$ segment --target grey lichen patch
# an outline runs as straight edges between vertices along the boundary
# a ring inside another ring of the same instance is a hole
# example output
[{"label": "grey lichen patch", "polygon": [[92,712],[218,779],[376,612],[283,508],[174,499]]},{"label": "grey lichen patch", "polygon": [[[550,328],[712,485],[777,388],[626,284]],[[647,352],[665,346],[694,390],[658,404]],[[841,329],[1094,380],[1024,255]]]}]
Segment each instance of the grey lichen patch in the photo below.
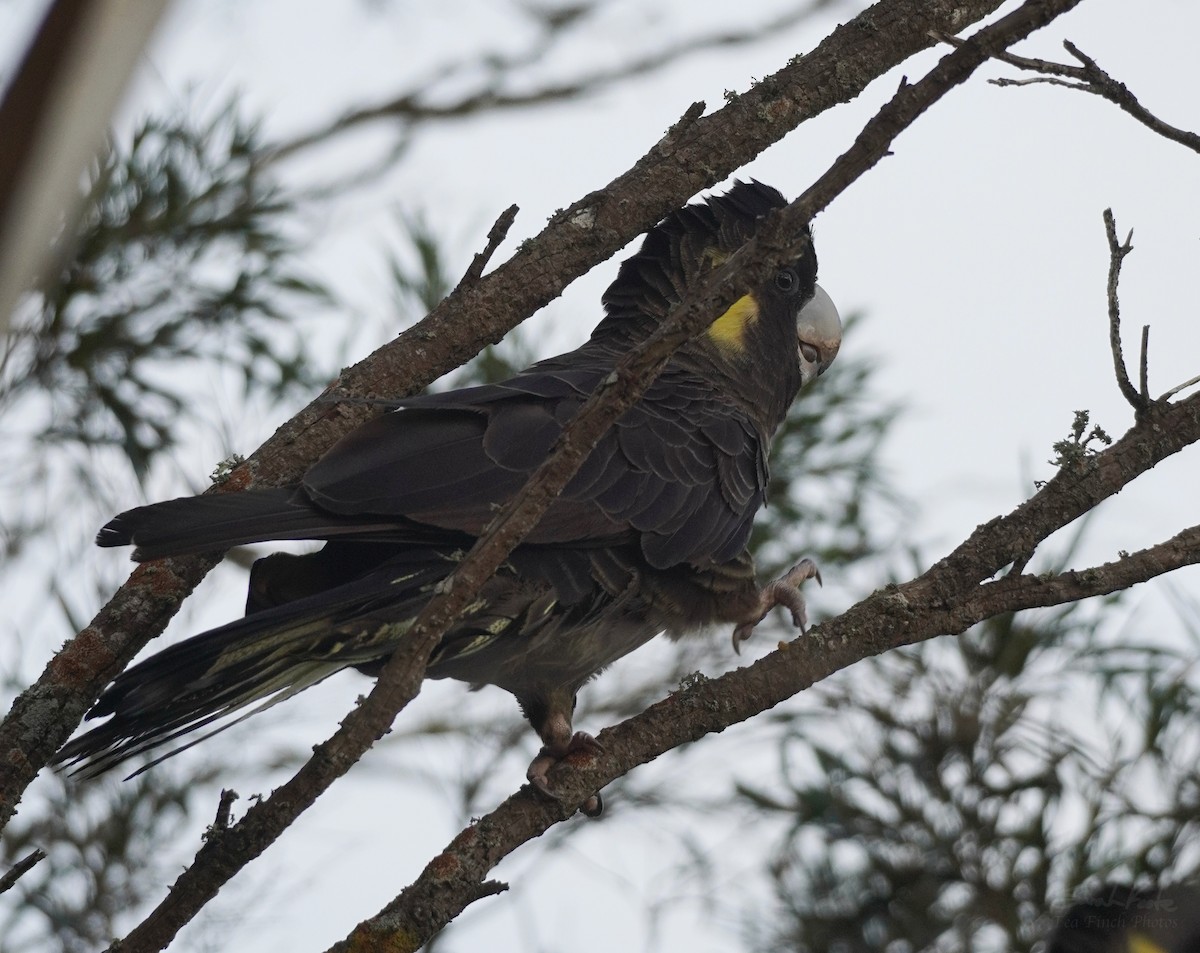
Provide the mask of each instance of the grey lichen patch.
[{"label": "grey lichen patch", "polygon": [[235,453],[226,458],[219,463],[210,475],[212,483],[218,485],[227,481],[234,470],[245,461],[245,457]]},{"label": "grey lichen patch", "polygon": [[585,230],[591,230],[595,225],[597,216],[595,207],[588,206],[580,209],[571,215],[569,222],[572,226]]},{"label": "grey lichen patch", "polygon": [[883,601],[884,605],[891,611],[904,611],[909,609],[910,605],[908,600],[902,592],[898,591],[893,591],[884,596]]},{"label": "grey lichen patch", "polygon": [[[1112,439],[1099,425],[1094,425],[1088,430],[1090,412],[1086,410],[1076,410],[1074,416],[1071,433],[1068,437],[1053,444],[1054,457],[1048,462],[1059,469],[1076,470],[1082,467],[1089,457],[1093,456],[1098,452],[1094,442],[1106,446],[1112,445]],[[1037,483],[1039,488],[1044,485],[1044,480]]]},{"label": "grey lichen patch", "polygon": [[700,672],[696,671],[685,675],[680,681],[678,690],[682,692],[689,690],[708,681],[707,677]]}]

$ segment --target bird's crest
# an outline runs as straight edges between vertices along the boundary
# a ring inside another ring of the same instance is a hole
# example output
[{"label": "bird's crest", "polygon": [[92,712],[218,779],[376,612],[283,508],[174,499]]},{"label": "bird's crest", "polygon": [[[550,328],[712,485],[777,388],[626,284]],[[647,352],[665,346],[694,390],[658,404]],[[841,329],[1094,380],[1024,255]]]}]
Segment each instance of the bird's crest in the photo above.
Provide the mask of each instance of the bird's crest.
[{"label": "bird's crest", "polygon": [[[617,278],[602,297],[608,315],[596,330],[597,336],[615,331],[626,337],[631,332],[648,333],[684,296],[700,274],[723,263],[755,233],[760,218],[788,203],[775,188],[753,181],[735,183],[728,192],[674,211],[648,232],[639,250],[621,265]],[[722,347],[740,348],[747,325],[756,319],[760,308],[752,296],[746,294],[715,320],[707,335]]]}]

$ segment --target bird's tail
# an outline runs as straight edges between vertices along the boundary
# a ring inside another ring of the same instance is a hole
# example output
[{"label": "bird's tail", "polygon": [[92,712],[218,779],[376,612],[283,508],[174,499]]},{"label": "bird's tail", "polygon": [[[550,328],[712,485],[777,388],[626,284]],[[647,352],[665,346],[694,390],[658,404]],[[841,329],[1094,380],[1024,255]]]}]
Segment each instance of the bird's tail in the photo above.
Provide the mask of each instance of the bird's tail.
[{"label": "bird's tail", "polygon": [[[287,699],[342,669],[355,666],[376,667],[403,641],[417,612],[429,598],[433,587],[453,566],[445,557],[432,553],[424,562],[385,566],[354,581],[253,614],[170,647],[123,672],[101,696],[86,718],[110,716],[109,720],[64,746],[52,761],[58,767],[73,767],[76,775],[92,778],[129,758],[220,722],[216,727],[142,767],[137,773],[258,711]],[[247,711],[235,720],[222,720],[248,707]]]},{"label": "bird's tail", "polygon": [[364,528],[362,520],[318,511],[295,486],[179,498],[134,508],[115,517],[98,532],[95,542],[103,548],[135,544],[134,560],[142,561],[166,556],[226,549],[232,546],[266,540],[303,539],[325,539],[350,535],[386,536],[401,526],[376,521]]}]

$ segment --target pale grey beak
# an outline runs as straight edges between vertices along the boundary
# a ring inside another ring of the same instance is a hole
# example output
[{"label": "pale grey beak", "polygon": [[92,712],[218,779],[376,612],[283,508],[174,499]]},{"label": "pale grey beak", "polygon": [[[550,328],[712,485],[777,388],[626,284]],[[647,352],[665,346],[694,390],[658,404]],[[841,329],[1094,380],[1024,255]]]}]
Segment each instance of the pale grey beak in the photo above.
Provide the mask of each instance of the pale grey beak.
[{"label": "pale grey beak", "polygon": [[839,313],[833,301],[821,286],[817,285],[812,299],[802,308],[797,316],[797,335],[802,387],[808,384],[827,369],[834,359],[839,349],[842,335],[842,326]]}]

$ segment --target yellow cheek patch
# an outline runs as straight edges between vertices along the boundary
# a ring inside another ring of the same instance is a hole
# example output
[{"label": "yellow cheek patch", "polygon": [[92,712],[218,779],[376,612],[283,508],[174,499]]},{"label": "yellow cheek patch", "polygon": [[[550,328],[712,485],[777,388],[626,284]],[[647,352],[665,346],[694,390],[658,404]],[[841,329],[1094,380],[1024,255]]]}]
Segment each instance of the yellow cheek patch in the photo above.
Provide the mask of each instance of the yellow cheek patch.
[{"label": "yellow cheek patch", "polygon": [[1131,932],[1128,938],[1128,947],[1129,953],[1168,953],[1165,949],[1147,937],[1137,932]]},{"label": "yellow cheek patch", "polygon": [[739,350],[744,347],[744,339],[747,327],[758,318],[759,310],[758,304],[752,295],[745,295],[736,301],[719,317],[712,323],[706,334],[720,346]]}]

